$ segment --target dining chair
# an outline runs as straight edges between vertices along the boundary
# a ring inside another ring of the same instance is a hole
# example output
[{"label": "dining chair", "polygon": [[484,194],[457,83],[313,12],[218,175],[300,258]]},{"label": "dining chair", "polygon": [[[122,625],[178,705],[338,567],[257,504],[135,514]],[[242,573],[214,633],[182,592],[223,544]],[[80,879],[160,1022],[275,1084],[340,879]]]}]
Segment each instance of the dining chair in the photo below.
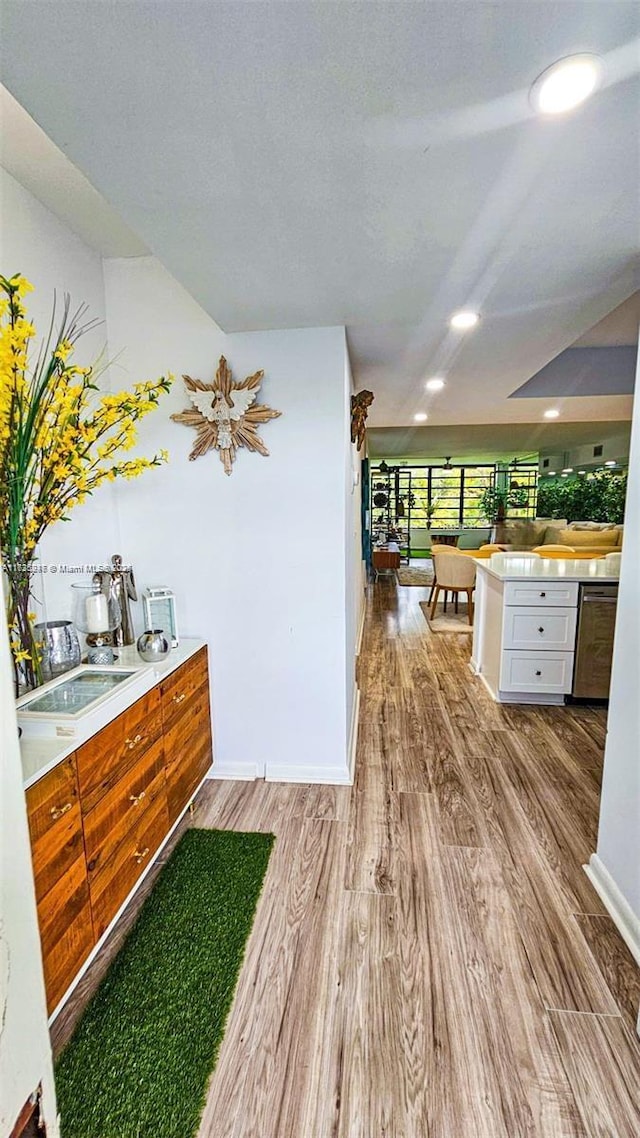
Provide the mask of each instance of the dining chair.
[{"label": "dining chair", "polygon": [[440,593],[445,592],[445,610],[446,608],[446,595],[449,591],[454,594],[457,608],[459,594],[463,592],[467,594],[469,624],[473,624],[473,592],[475,587],[476,573],[476,565],[473,559],[454,555],[450,550],[445,553],[439,552],[434,555],[436,570],[436,581],[434,594],[430,612],[430,620],[434,619],[435,611]]}]

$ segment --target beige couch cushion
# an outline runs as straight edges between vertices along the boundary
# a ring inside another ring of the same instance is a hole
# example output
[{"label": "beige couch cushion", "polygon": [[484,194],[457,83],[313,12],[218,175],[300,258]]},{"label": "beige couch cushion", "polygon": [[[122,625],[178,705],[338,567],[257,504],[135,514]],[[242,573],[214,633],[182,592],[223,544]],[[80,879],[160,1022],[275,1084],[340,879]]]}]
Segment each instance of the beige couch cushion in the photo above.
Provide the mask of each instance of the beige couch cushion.
[{"label": "beige couch cushion", "polygon": [[618,530],[614,527],[596,530],[582,530],[569,527],[558,532],[558,543],[571,546],[577,550],[585,548],[618,548]]}]

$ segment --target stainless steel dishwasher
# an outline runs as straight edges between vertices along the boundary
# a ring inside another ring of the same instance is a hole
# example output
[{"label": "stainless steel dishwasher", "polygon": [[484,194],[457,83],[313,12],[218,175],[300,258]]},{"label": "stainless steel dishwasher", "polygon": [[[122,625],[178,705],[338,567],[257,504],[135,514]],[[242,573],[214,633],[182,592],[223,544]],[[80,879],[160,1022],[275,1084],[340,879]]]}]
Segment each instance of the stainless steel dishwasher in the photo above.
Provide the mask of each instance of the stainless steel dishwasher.
[{"label": "stainless steel dishwasher", "polygon": [[576,698],[607,699],[609,694],[618,590],[618,584],[585,584],[580,586],[578,622],[572,694]]}]

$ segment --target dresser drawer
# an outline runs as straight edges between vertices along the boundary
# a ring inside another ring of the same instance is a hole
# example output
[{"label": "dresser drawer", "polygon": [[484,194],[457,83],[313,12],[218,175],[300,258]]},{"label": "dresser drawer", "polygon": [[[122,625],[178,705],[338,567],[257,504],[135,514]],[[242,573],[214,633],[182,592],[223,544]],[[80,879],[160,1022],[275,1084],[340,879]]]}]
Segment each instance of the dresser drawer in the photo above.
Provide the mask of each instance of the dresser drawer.
[{"label": "dresser drawer", "polygon": [[[157,849],[165,837],[169,828],[166,796],[163,786],[136,824],[129,831],[117,847],[113,855],[90,881],[91,908],[96,939],[101,936],[132,889],[139,876],[143,873]],[[163,774],[157,777],[162,780]]]},{"label": "dresser drawer", "polygon": [[197,787],[212,764],[212,741],[208,699],[197,714],[186,717],[188,723],[176,725],[167,738],[167,749],[166,782],[169,817],[171,825],[189,801]]},{"label": "dresser drawer", "polygon": [[578,582],[564,582],[555,580],[549,582],[511,581],[505,582],[504,591],[504,602],[506,606],[547,607],[576,607],[578,602]]},{"label": "dresser drawer", "polygon": [[189,660],[174,672],[160,685],[163,722],[165,732],[187,709],[191,701],[201,689],[208,689],[208,673],[207,650],[204,646]]},{"label": "dresser drawer", "polygon": [[148,749],[102,797],[98,804],[84,816],[84,837],[88,871],[90,880],[101,869],[130,830],[139,820],[158,794],[164,790],[164,757],[163,742],[160,738]]},{"label": "dresser drawer", "polygon": [[502,654],[499,687],[502,692],[524,692],[552,694],[569,694],[572,686],[573,661],[574,657],[572,652],[562,652],[546,651],[537,653],[525,651],[504,651]]},{"label": "dresser drawer", "polygon": [[26,791],[26,801],[37,899],[40,900],[83,852],[83,837],[77,783],[75,754],[71,754]]},{"label": "dresser drawer", "polygon": [[94,937],[84,854],[71,864],[48,893],[38,902],[38,912],[48,1012],[52,1011],[62,997],[93,948]]},{"label": "dresser drawer", "polygon": [[81,806],[83,814],[93,809],[100,799],[127,768],[131,766],[162,734],[161,700],[159,687],[156,686],[130,708],[77,750],[77,763]]},{"label": "dresser drawer", "polygon": [[575,643],[577,609],[559,607],[547,608],[504,606],[502,649],[568,651],[573,652]]}]

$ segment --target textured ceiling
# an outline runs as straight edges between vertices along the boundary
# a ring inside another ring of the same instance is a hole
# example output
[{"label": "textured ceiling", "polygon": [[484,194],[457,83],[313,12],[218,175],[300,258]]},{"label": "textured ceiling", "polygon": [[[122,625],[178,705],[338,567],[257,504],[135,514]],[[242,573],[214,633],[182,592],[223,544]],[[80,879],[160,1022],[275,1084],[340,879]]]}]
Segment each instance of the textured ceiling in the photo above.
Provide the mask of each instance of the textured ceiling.
[{"label": "textured ceiling", "polygon": [[604,443],[609,439],[621,440],[623,445],[619,458],[628,444],[630,425],[626,422],[608,422],[604,424],[576,423],[513,424],[415,427],[407,428],[379,428],[368,431],[369,450],[373,458],[390,457],[411,457],[426,461],[439,461],[449,455],[458,461],[506,461],[539,453],[561,453],[586,444]]},{"label": "textured ceiling", "polygon": [[[638,288],[638,85],[640,8],[633,3],[450,0],[419,3],[369,2],[227,3],[169,0],[157,2],[2,0],[2,75],[11,92],[145,243],[226,330],[345,323],[357,382],[376,391],[371,423],[406,425],[416,410],[428,410],[431,422],[505,422],[540,418],[542,401],[507,396]],[[532,118],[527,89],[542,69],[569,52],[588,50],[604,56],[607,85],[583,107],[560,120]],[[568,401],[563,413],[572,419],[628,418],[630,396]],[[483,321],[467,338],[448,333],[445,321],[454,307],[478,305]],[[447,374],[447,389],[427,401],[422,381],[434,372]]]}]

